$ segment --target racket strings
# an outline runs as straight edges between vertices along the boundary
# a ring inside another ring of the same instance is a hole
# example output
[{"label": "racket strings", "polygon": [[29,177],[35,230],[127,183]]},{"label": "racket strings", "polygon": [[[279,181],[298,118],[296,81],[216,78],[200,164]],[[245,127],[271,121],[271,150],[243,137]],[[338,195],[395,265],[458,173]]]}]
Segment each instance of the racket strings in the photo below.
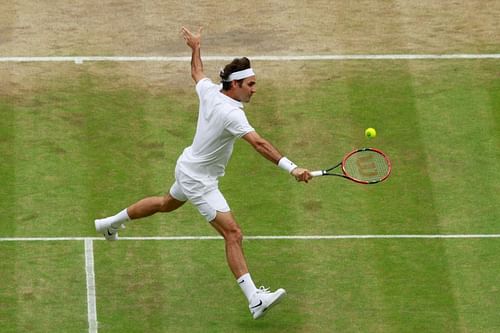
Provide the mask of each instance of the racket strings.
[{"label": "racket strings", "polygon": [[390,167],[385,157],[378,152],[366,150],[368,151],[360,151],[353,154],[344,161],[343,167],[346,174],[351,177],[360,180],[370,182],[378,181],[387,176],[390,171]]}]

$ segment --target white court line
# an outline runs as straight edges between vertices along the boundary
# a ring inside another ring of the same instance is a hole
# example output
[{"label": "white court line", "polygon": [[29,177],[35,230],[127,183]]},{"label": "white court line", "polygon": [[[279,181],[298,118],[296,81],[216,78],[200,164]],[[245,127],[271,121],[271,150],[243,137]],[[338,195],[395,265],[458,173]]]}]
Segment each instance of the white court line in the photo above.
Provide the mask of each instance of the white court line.
[{"label": "white court line", "polygon": [[[273,235],[251,236],[244,236],[244,240],[330,240],[353,239],[472,239],[495,238],[500,238],[500,234],[401,234],[385,235],[382,234],[378,235],[290,235]],[[1,237],[0,242],[29,241],[83,241],[87,242],[98,241],[103,241],[104,237]],[[119,240],[153,241],[151,240],[164,241],[180,241],[203,240],[222,240],[221,236],[158,236],[154,237],[120,237]]]},{"label": "white court line", "polygon": [[90,238],[85,238],[85,266],[86,272],[87,294],[88,320],[89,329],[88,330],[89,333],[97,333],[98,331],[97,315],[96,306],[96,289],[95,282],[94,263],[93,244],[93,240]]},{"label": "white court line", "polygon": [[[456,59],[500,59],[500,54],[352,54],[350,55],[263,55],[248,56],[251,60],[270,61],[313,61],[318,60],[328,61],[359,60],[433,60]],[[73,62],[80,65],[84,62],[178,62],[187,62],[191,61],[191,57],[183,56],[30,56],[8,57],[0,57],[0,62]],[[213,56],[202,56],[202,61],[230,61],[238,56],[211,55]]]}]

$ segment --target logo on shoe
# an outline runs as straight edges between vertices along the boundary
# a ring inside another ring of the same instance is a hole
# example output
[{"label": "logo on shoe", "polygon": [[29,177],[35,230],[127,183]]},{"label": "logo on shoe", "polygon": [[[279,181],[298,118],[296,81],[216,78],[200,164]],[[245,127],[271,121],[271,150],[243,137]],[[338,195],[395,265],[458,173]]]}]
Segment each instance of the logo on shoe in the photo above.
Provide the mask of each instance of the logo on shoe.
[{"label": "logo on shoe", "polygon": [[261,299],[259,303],[259,304],[256,305],[251,307],[251,309],[257,308],[258,307],[262,305],[263,303]]}]

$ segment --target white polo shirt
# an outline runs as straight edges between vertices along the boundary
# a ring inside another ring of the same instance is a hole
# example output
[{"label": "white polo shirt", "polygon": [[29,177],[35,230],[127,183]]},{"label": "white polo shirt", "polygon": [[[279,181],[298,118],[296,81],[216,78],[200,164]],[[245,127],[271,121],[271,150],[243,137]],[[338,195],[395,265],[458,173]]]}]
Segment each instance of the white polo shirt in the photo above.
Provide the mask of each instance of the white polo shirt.
[{"label": "white polo shirt", "polygon": [[204,78],[196,84],[196,91],[199,97],[200,105],[196,133],[192,145],[186,148],[177,161],[177,167],[185,174],[196,179],[202,179],[208,176],[217,178],[224,175],[225,168],[231,156],[235,140],[255,130],[249,123],[243,110],[243,104],[227,96],[220,92],[221,86],[213,83],[210,79]]}]

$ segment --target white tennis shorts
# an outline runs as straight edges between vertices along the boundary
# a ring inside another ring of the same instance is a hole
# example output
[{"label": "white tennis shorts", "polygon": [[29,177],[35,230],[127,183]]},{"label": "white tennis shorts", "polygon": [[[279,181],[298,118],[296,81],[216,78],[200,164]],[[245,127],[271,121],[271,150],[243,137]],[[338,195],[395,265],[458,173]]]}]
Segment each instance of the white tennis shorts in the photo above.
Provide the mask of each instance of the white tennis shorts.
[{"label": "white tennis shorts", "polygon": [[195,205],[201,214],[209,222],[214,220],[217,212],[229,212],[230,208],[227,203],[223,195],[218,188],[218,183],[217,179],[208,177],[201,179],[195,179],[184,173],[176,168],[175,177],[176,175],[176,180],[170,189],[169,193],[176,199],[180,201],[189,201],[194,205]]}]

